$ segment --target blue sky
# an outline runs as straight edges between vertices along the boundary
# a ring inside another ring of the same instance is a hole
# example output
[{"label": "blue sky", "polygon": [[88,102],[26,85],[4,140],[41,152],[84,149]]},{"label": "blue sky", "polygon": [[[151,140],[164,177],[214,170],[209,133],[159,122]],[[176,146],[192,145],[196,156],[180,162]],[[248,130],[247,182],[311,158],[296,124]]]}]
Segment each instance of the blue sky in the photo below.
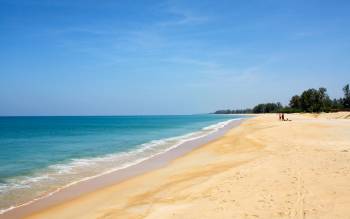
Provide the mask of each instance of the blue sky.
[{"label": "blue sky", "polygon": [[128,114],[181,114],[211,112],[217,109],[251,107],[260,102],[277,101],[287,104],[291,96],[311,87],[326,87],[331,97],[342,97],[342,87],[350,81],[350,1],[253,0],[229,1],[150,1],[36,0],[0,0],[0,115],[93,115]]}]

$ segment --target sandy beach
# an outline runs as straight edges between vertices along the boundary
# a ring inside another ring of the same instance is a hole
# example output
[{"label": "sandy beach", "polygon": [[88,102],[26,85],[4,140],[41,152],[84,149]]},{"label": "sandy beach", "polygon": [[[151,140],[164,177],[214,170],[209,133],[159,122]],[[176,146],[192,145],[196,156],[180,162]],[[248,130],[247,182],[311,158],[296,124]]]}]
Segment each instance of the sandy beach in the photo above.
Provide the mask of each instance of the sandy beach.
[{"label": "sandy beach", "polygon": [[173,161],[164,167],[143,174],[114,185],[106,187],[31,215],[30,219],[39,218],[51,219],[56,218],[207,218],[350,218],[350,113],[334,113],[317,115],[303,114],[287,115],[292,121],[284,122],[278,121],[276,114],[262,115],[247,120],[239,126],[232,129],[223,136]]},{"label": "sandy beach", "polygon": [[350,1],[298,1],[292,0],[212,1],[208,0],[176,1],[172,0],[136,1],[0,0],[0,49],[1,53],[0,86],[0,219],[240,219],[310,219],[350,219],[350,12]]}]

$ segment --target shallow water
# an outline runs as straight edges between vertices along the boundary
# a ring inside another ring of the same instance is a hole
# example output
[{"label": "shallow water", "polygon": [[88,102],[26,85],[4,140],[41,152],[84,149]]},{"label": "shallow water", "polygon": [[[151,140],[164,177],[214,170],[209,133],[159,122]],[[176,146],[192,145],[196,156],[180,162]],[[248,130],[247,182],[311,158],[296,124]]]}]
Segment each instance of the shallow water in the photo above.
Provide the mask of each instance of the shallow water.
[{"label": "shallow water", "polygon": [[31,200],[63,186],[84,179],[104,173],[127,167],[175,147],[181,143],[190,139],[199,138],[215,131],[229,120],[239,118],[239,116],[227,115],[192,115],[188,116],[109,116],[87,117],[0,117],[0,209],[5,209]]}]

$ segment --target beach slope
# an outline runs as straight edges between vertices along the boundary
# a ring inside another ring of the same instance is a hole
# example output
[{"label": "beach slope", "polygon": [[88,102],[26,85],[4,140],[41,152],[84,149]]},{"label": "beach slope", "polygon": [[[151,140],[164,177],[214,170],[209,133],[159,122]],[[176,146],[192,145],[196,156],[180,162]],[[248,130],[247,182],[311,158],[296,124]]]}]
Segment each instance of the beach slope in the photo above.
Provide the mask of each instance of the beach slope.
[{"label": "beach slope", "polygon": [[38,218],[146,218],[350,218],[350,120],[348,115],[331,114],[317,116],[303,115],[287,115],[292,121],[284,122],[278,121],[277,115],[263,115],[247,120],[238,127],[231,130],[221,138],[203,146],[188,154],[173,161],[167,166],[130,179],[118,184],[93,192],[30,216],[31,219]]}]

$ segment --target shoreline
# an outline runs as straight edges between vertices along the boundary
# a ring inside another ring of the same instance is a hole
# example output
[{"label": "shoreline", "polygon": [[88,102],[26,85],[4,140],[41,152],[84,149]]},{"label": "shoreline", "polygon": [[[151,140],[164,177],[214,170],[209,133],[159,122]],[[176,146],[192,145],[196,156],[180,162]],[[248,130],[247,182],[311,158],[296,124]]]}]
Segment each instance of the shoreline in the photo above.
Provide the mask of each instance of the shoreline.
[{"label": "shoreline", "polygon": [[0,215],[0,219],[17,218],[23,218],[35,213],[74,199],[86,194],[117,184],[129,179],[163,167],[170,163],[172,161],[208,143],[217,139],[233,128],[237,126],[245,120],[251,117],[246,118],[234,119],[230,121],[222,127],[215,131],[204,136],[188,140],[179,144],[175,147],[133,165],[117,170],[116,170],[71,183],[66,186],[57,189],[42,196],[30,201],[4,211]]},{"label": "shoreline", "polygon": [[27,219],[60,219],[64,218],[89,219],[104,219],[119,218],[138,219],[142,218],[153,219],[164,218],[168,219],[189,218],[294,218],[331,218],[348,219],[350,215],[350,113],[335,113],[337,114],[318,115],[316,119],[313,114],[299,114],[287,115],[291,121],[285,122],[279,121],[276,114],[265,114],[246,120],[235,128],[231,129],[222,136],[170,162],[165,167],[156,169],[57,205],[30,215]]}]

